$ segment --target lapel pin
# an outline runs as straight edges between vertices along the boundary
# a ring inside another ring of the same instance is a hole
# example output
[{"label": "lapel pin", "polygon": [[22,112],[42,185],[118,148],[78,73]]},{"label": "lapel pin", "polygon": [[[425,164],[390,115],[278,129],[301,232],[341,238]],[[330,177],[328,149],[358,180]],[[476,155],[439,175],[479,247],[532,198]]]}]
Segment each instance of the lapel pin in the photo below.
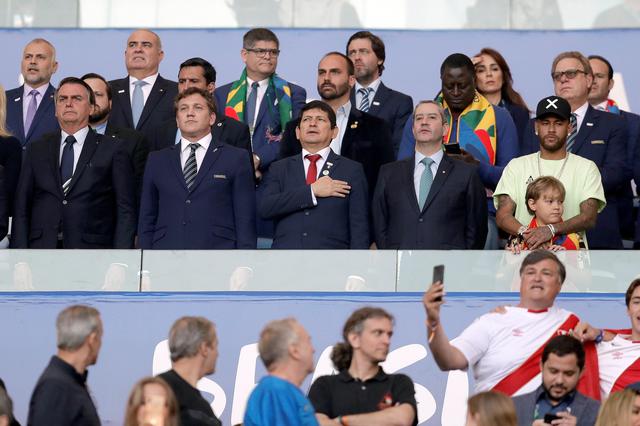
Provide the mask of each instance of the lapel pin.
[{"label": "lapel pin", "polygon": [[325,170],[321,173],[325,176],[329,175],[329,170]]},{"label": "lapel pin", "polygon": [[222,125],[222,123],[220,122],[216,125],[219,127],[223,126]]},{"label": "lapel pin", "polygon": [[159,89],[160,92],[164,92],[164,89],[160,88],[162,89]]},{"label": "lapel pin", "polygon": [[375,106],[379,106],[381,104],[377,101],[373,101],[373,105]]},{"label": "lapel pin", "polygon": [[217,147],[213,150],[214,154],[218,149]]},{"label": "lapel pin", "polygon": [[592,127],[593,125],[593,123],[589,122],[588,123],[587,121],[586,126]]},{"label": "lapel pin", "polygon": [[327,168],[328,169],[330,169],[333,165],[334,164],[330,162],[326,162]]},{"label": "lapel pin", "polygon": [[125,93],[125,91],[126,90],[122,89],[118,91],[118,95],[119,94]]},{"label": "lapel pin", "polygon": [[358,127],[358,121],[356,121],[352,124],[351,124],[350,128],[355,129]]},{"label": "lapel pin", "polygon": [[19,98],[15,98],[14,101],[15,102],[17,102],[21,100],[21,97],[17,97]]}]

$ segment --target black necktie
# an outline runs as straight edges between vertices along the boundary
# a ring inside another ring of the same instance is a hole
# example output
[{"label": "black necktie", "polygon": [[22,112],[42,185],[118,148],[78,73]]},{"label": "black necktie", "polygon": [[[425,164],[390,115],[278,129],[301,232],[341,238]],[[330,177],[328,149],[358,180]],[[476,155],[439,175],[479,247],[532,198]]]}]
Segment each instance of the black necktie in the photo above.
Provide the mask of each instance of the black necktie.
[{"label": "black necktie", "polygon": [[73,145],[76,141],[75,137],[71,135],[66,137],[61,160],[60,165],[60,171],[64,194],[66,195],[73,174],[74,158],[74,152]]}]

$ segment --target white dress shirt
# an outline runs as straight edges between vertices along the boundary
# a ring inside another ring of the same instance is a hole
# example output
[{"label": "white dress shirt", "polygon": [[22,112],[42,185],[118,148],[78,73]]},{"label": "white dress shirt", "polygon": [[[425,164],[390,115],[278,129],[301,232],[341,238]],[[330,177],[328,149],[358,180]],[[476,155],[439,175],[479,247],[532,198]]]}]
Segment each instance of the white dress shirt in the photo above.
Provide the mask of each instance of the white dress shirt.
[{"label": "white dress shirt", "polygon": [[[33,95],[30,95],[30,92],[35,88],[30,87],[26,82],[23,88],[22,106],[23,114],[23,124],[26,120],[28,108],[31,101]],[[39,94],[36,99],[36,112],[39,107],[44,97],[49,85],[49,82],[35,89]]]},{"label": "white dress shirt", "polygon": [[[259,81],[258,82],[256,105],[253,120],[254,126],[255,126],[260,108],[261,102],[265,95],[268,86],[269,78]],[[248,100],[252,89],[252,85],[254,81],[247,76],[247,87],[246,100]]]},{"label": "white dress shirt", "polygon": [[[320,173],[324,166],[327,160],[328,156],[331,151],[331,147],[329,146],[324,148],[316,153],[320,155],[320,158],[316,162],[317,172],[316,179],[320,178]],[[301,153],[303,161],[305,180],[311,163],[309,159],[304,158],[311,153],[304,149],[303,148]],[[317,205],[317,200],[314,193],[310,187],[313,202],[314,206]]]},{"label": "white dress shirt", "polygon": [[574,111],[573,112],[577,117],[576,116],[577,124],[577,132],[579,132],[583,121],[585,117],[589,104],[590,103],[586,102],[583,105]]},{"label": "white dress shirt", "polygon": [[[373,89],[370,92],[369,97],[370,107],[373,106],[373,100],[381,83],[381,79],[379,78],[375,80],[368,86],[365,88]],[[360,106],[363,96],[358,90],[366,87],[357,82],[356,81],[355,90],[355,98],[356,106]]]},{"label": "white dress shirt", "polygon": [[350,100],[336,111],[336,124],[338,128],[339,132],[336,138],[331,141],[330,147],[336,154],[341,155],[341,150],[342,142],[346,129],[348,122],[351,106]]},{"label": "white dress shirt", "polygon": [[[142,79],[148,84],[141,87],[143,94],[144,104],[146,104],[147,100],[156,81],[160,73],[157,73]],[[133,84],[139,80],[133,76],[129,76],[129,82],[130,88],[129,86],[130,101],[133,105],[133,93],[135,89],[135,84]]]},{"label": "white dress shirt", "polygon": [[[201,145],[195,150],[197,169],[199,171],[206,153],[212,140],[212,136],[210,132],[208,134],[199,140],[195,142]],[[187,160],[191,152],[190,144],[193,143],[183,138],[181,138],[180,145],[181,153],[180,155],[181,159],[181,167],[183,170]]]},{"label": "white dress shirt", "polygon": [[[416,195],[416,199],[420,200],[419,199],[420,189],[420,185],[422,174],[425,169],[425,165],[421,162],[426,156],[416,150],[415,154],[414,173],[414,188]],[[433,160],[433,162],[430,167],[434,182],[437,175],[437,171],[440,163],[442,160],[444,153],[442,150],[438,150],[437,152],[429,157]]]},{"label": "white dress shirt", "polygon": [[[76,166],[77,166],[81,151],[87,135],[89,131],[89,125],[77,131],[77,132],[72,135],[77,140],[73,145],[74,156],[73,161],[73,173],[75,173]],[[63,130],[61,130],[61,142],[59,157],[59,166],[61,163],[62,157],[65,144],[65,139],[70,135]]]}]

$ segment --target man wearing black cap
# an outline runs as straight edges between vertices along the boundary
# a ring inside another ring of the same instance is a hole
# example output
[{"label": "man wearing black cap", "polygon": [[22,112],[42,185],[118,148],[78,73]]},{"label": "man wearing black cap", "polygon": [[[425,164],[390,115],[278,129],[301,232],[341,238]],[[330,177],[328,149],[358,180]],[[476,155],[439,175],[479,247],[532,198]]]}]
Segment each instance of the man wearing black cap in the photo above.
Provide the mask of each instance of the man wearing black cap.
[{"label": "man wearing black cap", "polygon": [[[603,209],[606,203],[600,173],[594,162],[566,151],[566,142],[570,127],[571,107],[567,101],[557,96],[549,96],[539,102],[536,111],[535,132],[539,140],[540,151],[511,160],[505,169],[494,193],[494,200],[497,210],[496,219],[499,228],[523,240],[529,248],[535,249],[551,239],[557,234],[579,233],[586,245],[585,230],[593,227],[596,221],[597,213]],[[563,222],[553,225],[546,225],[530,229],[525,225],[530,223],[532,216],[527,209],[525,196],[527,187],[532,181],[541,176],[553,176],[562,182],[566,191],[564,206]]]}]

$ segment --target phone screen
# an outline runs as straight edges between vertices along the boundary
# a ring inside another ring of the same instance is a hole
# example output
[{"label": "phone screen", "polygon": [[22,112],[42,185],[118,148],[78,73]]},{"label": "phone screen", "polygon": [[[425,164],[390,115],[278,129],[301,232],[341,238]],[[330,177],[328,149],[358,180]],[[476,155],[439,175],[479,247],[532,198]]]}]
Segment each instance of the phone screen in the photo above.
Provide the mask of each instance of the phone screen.
[{"label": "phone screen", "polygon": [[[433,283],[438,282],[442,282],[440,283],[444,284],[444,274],[445,266],[443,265],[436,265],[433,269]],[[440,301],[443,299],[440,297],[436,299],[436,301]]]}]

